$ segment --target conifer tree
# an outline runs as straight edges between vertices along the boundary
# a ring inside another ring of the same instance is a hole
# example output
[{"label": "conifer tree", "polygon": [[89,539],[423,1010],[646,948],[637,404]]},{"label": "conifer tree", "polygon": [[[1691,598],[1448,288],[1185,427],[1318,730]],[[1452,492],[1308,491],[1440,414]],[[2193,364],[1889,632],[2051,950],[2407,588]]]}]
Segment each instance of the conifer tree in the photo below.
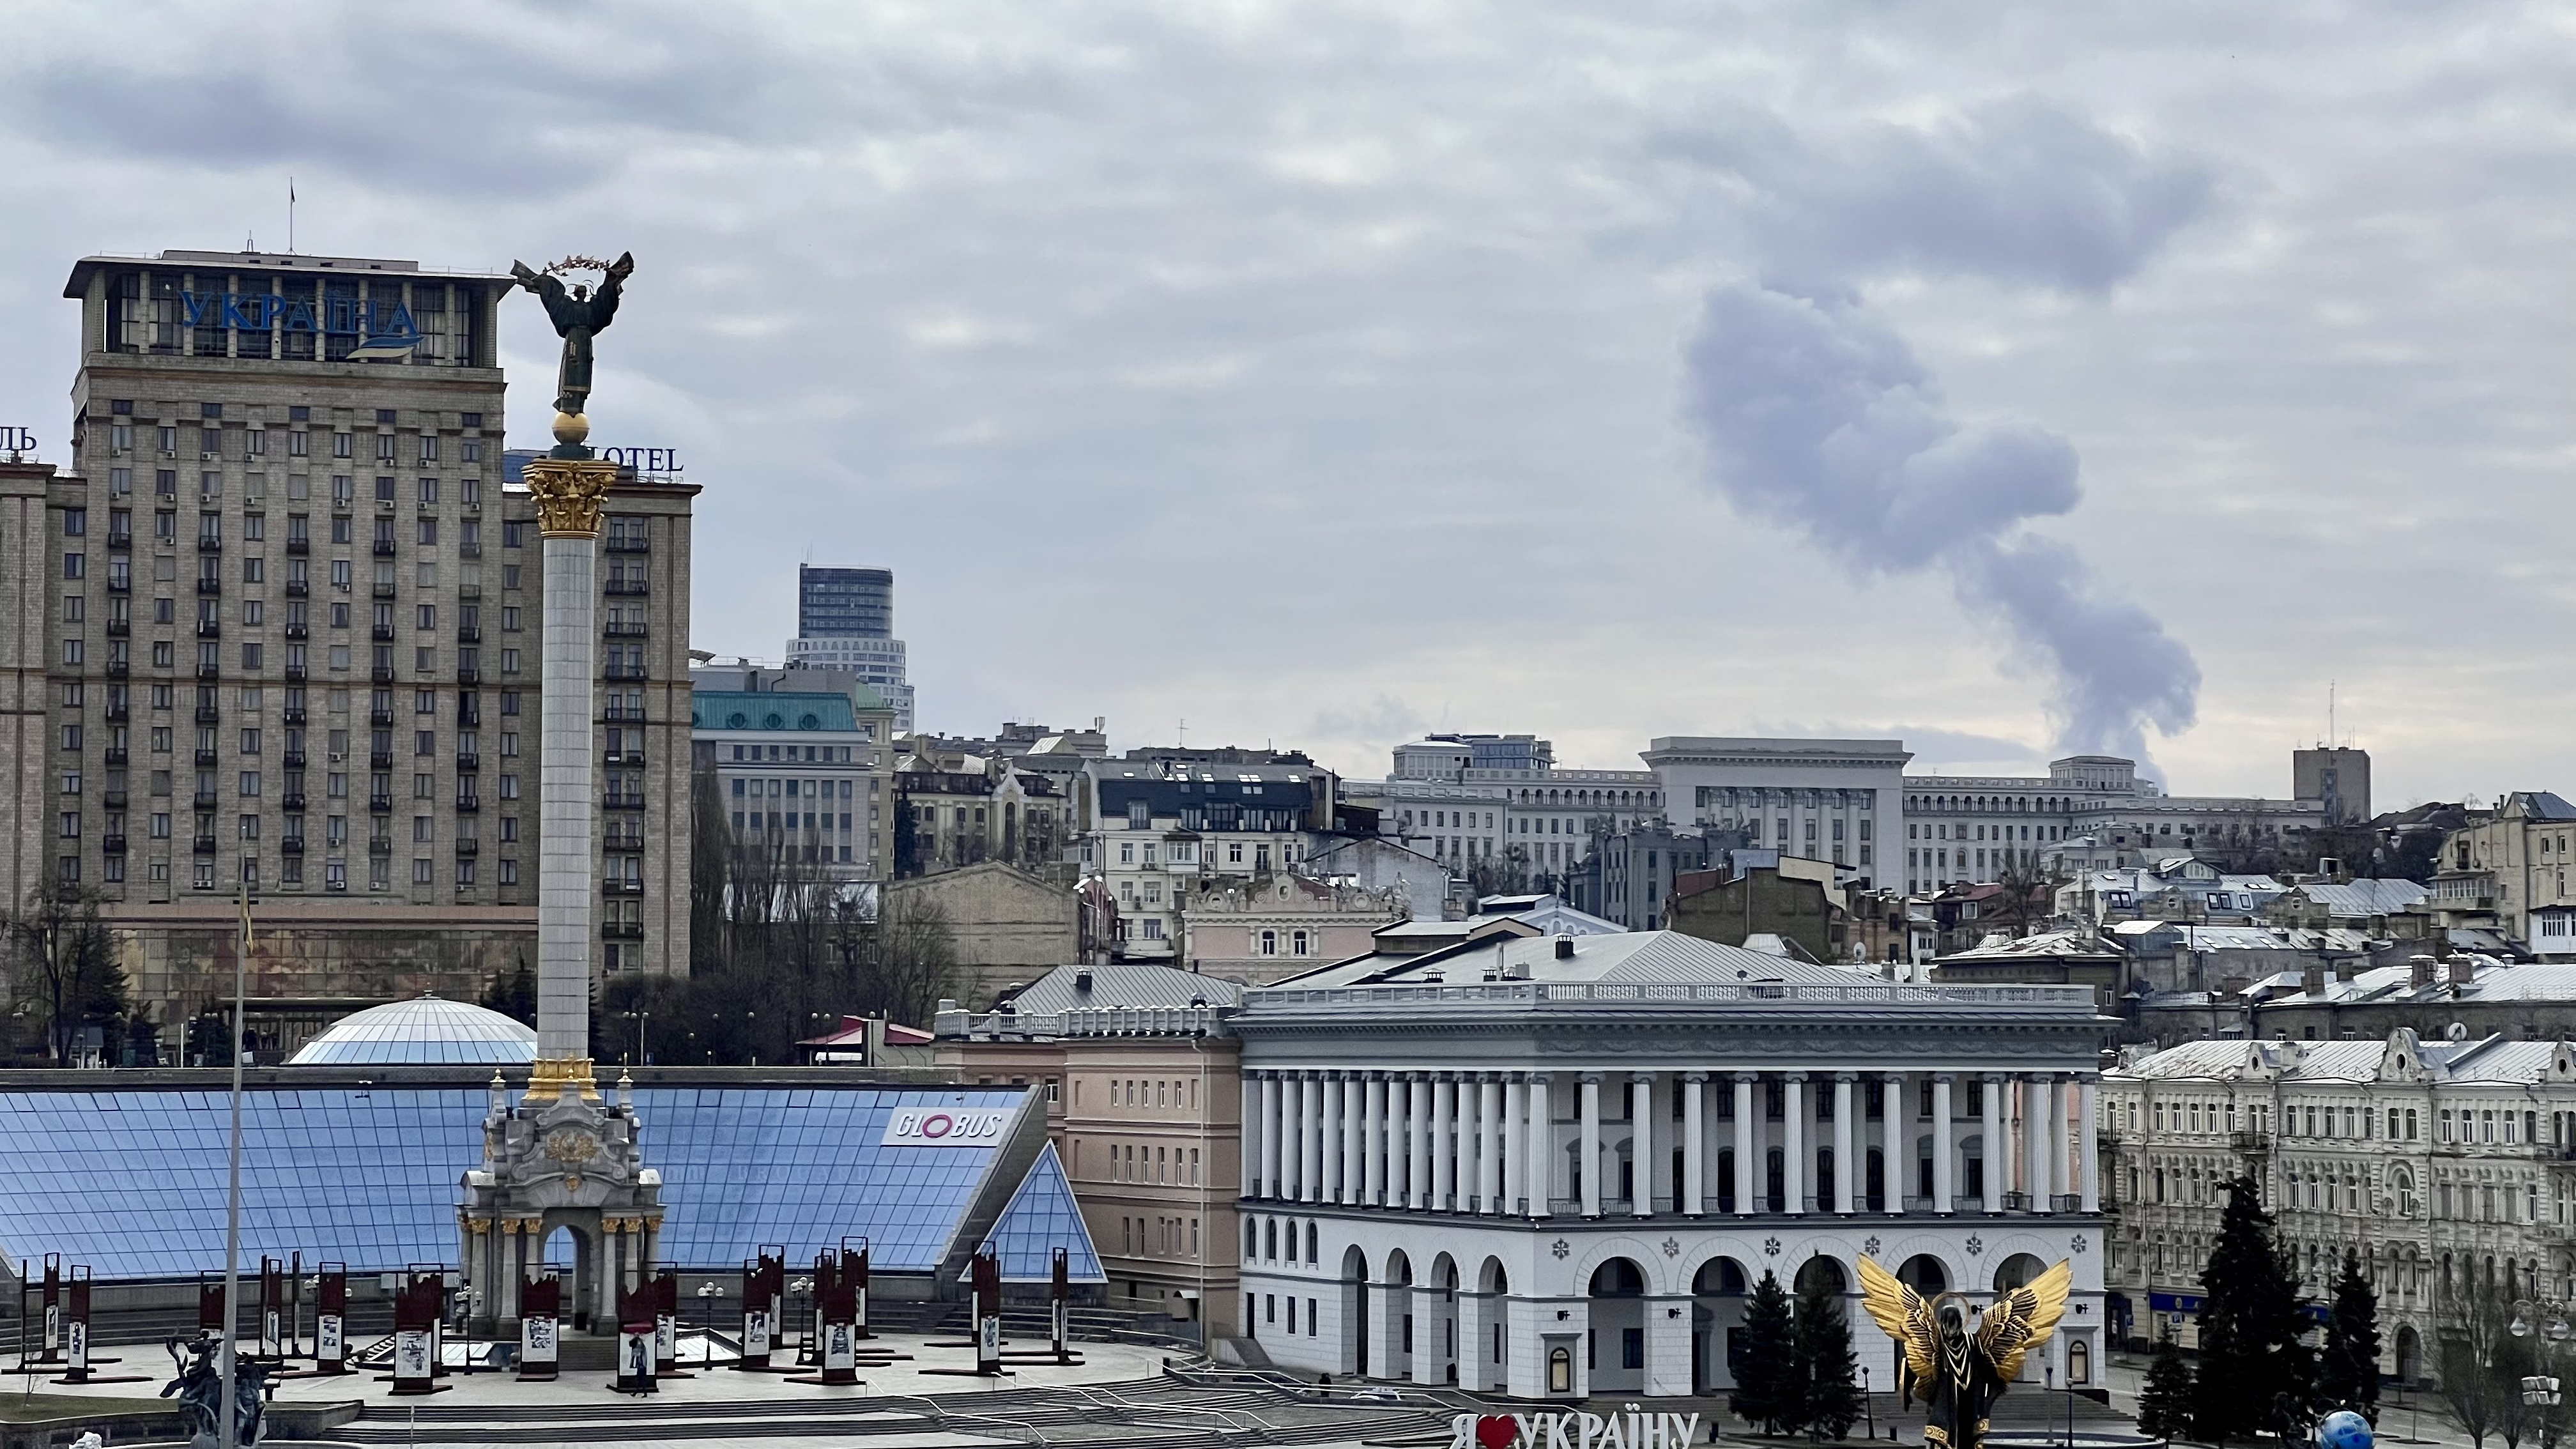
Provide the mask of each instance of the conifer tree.
[{"label": "conifer tree", "polygon": [[1806,1396],[1805,1367],[1798,1357],[1791,1300],[1774,1273],[1766,1271],[1748,1299],[1736,1372],[1737,1389],[1729,1396],[1729,1410],[1748,1424],[1759,1424],[1765,1433],[1793,1432],[1803,1425]]},{"label": "conifer tree", "polygon": [[2194,1411],[2194,1375],[2167,1327],[2159,1331],[2154,1354],[2140,1393],[2138,1423],[2141,1433],[2169,1440],[2185,1438],[2192,1430]]},{"label": "conifer tree", "polygon": [[2192,1437],[2212,1443],[2299,1428],[2312,1418],[2316,1375],[2314,1354],[2299,1338],[2307,1328],[2296,1286],[2296,1275],[2272,1238],[2273,1218],[2261,1208],[2254,1180],[2243,1176],[2228,1182],[2219,1235],[2201,1278],[2200,1365],[2194,1384]]},{"label": "conifer tree", "polygon": [[1849,1326],[1839,1294],[1829,1290],[1824,1273],[1813,1274],[1797,1300],[1793,1333],[1796,1359],[1803,1370],[1805,1390],[1802,1416],[1807,1433],[1815,1440],[1843,1439],[1862,1413],[1861,1393],[1855,1381],[1857,1370]]},{"label": "conifer tree", "polygon": [[2318,1403],[2326,1410],[2352,1408],[2376,1423],[2380,1347],[2375,1293],[2362,1275],[2357,1251],[2348,1248],[2334,1290],[2319,1368]]}]

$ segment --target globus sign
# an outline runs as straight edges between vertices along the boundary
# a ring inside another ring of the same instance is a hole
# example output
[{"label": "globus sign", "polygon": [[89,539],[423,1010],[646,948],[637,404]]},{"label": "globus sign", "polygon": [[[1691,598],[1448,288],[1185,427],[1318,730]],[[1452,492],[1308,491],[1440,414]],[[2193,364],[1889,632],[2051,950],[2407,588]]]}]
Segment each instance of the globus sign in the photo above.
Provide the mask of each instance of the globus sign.
[{"label": "globus sign", "polygon": [[932,1108],[904,1108],[890,1116],[880,1145],[891,1147],[947,1147],[996,1145],[1003,1137],[1013,1116],[1013,1109]]},{"label": "globus sign", "polygon": [[1496,1415],[1458,1415],[1451,1420],[1452,1439],[1448,1449],[1689,1449],[1696,1437],[1701,1415],[1630,1410],[1624,1413],[1549,1412]]}]

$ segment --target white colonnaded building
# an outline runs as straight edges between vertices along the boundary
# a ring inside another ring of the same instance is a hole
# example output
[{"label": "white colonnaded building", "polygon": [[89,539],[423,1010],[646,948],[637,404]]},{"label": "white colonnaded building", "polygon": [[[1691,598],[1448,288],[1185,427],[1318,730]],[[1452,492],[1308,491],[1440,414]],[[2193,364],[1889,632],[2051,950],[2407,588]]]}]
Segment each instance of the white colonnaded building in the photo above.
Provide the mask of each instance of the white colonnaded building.
[{"label": "white colonnaded building", "polygon": [[1894,1347],[1860,1315],[1853,1258],[1870,1254],[1919,1289],[1989,1294],[2071,1258],[2076,1288],[2059,1335],[2026,1373],[2080,1386],[2099,1382],[2104,1320],[2095,1094],[2107,1024],[2086,987],[1901,985],[1859,969],[1804,964],[1666,932],[1472,939],[1428,954],[1361,957],[1246,993],[1231,1026],[1243,1042],[1242,1323],[1274,1362],[1304,1370],[1564,1399],[1606,1392],[1675,1397],[1725,1389],[1747,1294],[1765,1272],[1843,1294],[1861,1361],[1878,1387],[1893,1384]]}]

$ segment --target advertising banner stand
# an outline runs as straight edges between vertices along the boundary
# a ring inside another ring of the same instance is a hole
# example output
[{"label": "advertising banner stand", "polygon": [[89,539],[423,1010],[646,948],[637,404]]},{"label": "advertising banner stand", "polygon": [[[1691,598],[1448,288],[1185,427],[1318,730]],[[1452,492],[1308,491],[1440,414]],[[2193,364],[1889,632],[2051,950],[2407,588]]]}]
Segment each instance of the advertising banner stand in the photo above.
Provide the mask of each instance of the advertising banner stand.
[{"label": "advertising banner stand", "polygon": [[761,1245],[757,1257],[744,1265],[743,1285],[742,1334],[736,1369],[748,1372],[788,1372],[788,1365],[773,1365],[772,1357],[779,1344],[786,1290],[784,1245]]},{"label": "advertising banner stand", "polygon": [[93,1371],[97,1365],[118,1363],[117,1358],[91,1355],[91,1332],[93,1272],[88,1265],[72,1264],[68,1270],[65,1320],[64,1324],[66,1367],[64,1375],[53,1382],[69,1385],[147,1382],[147,1377],[140,1375],[102,1375]]},{"label": "advertising banner stand", "polygon": [[619,1292],[619,1332],[617,1376],[610,1386],[616,1392],[639,1395],[657,1393],[657,1327],[661,1296],[657,1284],[648,1283],[634,1292]]},{"label": "advertising banner stand", "polygon": [[283,1264],[273,1257],[262,1255],[259,1267],[259,1324],[256,1356],[262,1360],[279,1361],[285,1357],[283,1326],[284,1298]]},{"label": "advertising banner stand", "polygon": [[439,1325],[443,1310],[444,1286],[442,1273],[407,1272],[394,1298],[395,1329],[390,1393],[400,1396],[423,1395],[446,1391],[449,1386],[436,1383]]},{"label": "advertising banner stand", "polygon": [[983,1377],[1007,1376],[1011,1372],[1002,1366],[1002,1326],[998,1261],[988,1249],[975,1255],[970,1267],[971,1332],[969,1340],[932,1343],[928,1347],[970,1347],[975,1355],[973,1368],[923,1368],[916,1371],[925,1374]]},{"label": "advertising banner stand", "polygon": [[41,1303],[42,1315],[42,1350],[35,1363],[49,1365],[63,1363],[64,1309],[61,1255],[49,1252],[43,1259]]},{"label": "advertising banner stand", "polygon": [[324,1262],[318,1265],[317,1305],[314,1372],[318,1375],[340,1375],[348,1372],[346,1328],[347,1276],[345,1263]]},{"label": "advertising banner stand", "polygon": [[677,1321],[678,1287],[676,1270],[664,1268],[643,1291],[649,1294],[654,1365],[656,1378],[687,1378],[695,1376],[679,1370],[677,1362]]},{"label": "advertising banner stand", "polygon": [[857,1339],[864,1340],[873,1337],[869,1324],[869,1297],[870,1245],[866,1236],[854,1239],[843,1238],[841,1248],[841,1260],[844,1273],[851,1277],[855,1288],[854,1332]]},{"label": "advertising banner stand", "polygon": [[520,1297],[520,1352],[517,1376],[523,1380],[553,1380],[559,1375],[561,1280],[550,1274],[522,1283]]}]

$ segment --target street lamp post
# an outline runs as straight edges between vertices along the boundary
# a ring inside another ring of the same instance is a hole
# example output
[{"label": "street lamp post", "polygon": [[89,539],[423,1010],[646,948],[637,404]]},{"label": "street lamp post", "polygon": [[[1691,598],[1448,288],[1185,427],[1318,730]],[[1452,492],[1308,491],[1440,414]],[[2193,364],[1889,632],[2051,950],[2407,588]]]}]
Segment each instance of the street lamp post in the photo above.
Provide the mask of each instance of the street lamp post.
[{"label": "street lamp post", "polygon": [[718,1284],[711,1280],[702,1284],[696,1293],[704,1306],[704,1339],[702,1357],[703,1365],[710,1373],[712,1369],[714,1300],[723,1292]]},{"label": "street lamp post", "polygon": [[[2567,1305],[2557,1300],[2516,1300],[2508,1330],[2516,1338],[2529,1338],[2537,1327],[2544,1341],[2539,1357],[2542,1366],[2555,1370],[2557,1358],[2571,1331],[2567,1318]],[[2522,1403],[2546,1411],[2555,1409],[2561,1403],[2560,1378],[2554,1373],[2524,1376],[2520,1382]],[[2538,1321],[2544,1317],[2548,1320],[2544,1328]],[[2552,1416],[2544,1411],[2543,1420]]]}]

